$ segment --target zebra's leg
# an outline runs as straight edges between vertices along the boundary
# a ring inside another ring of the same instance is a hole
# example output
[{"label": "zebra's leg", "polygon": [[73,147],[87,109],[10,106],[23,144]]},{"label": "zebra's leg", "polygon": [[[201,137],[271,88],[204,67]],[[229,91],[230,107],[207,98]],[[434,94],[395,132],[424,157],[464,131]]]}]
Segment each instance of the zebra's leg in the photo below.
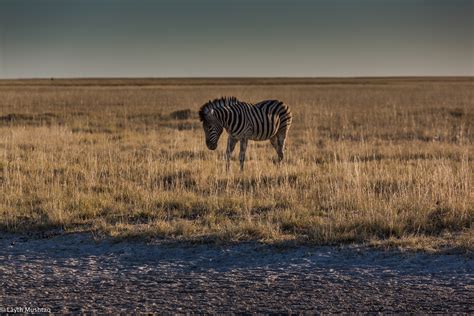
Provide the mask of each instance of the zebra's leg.
[{"label": "zebra's leg", "polygon": [[282,161],[284,159],[285,143],[287,134],[287,130],[286,129],[281,131],[276,135],[277,141],[277,146],[276,148],[279,159],[279,161]]},{"label": "zebra's leg", "polygon": [[230,160],[231,156],[236,144],[238,141],[238,139],[234,138],[233,137],[229,135],[227,144],[226,155],[226,170],[228,171],[230,168]]},{"label": "zebra's leg", "polygon": [[240,167],[241,171],[243,171],[244,166],[245,156],[247,145],[248,140],[246,139],[241,139],[240,142],[240,155],[239,153]]},{"label": "zebra's leg", "polygon": [[[278,141],[278,136],[276,135],[274,136],[270,139],[270,141],[271,143],[278,155],[278,159],[280,159],[277,161],[281,161],[282,157],[281,159],[279,148]],[[275,160],[272,162],[276,162]]]}]

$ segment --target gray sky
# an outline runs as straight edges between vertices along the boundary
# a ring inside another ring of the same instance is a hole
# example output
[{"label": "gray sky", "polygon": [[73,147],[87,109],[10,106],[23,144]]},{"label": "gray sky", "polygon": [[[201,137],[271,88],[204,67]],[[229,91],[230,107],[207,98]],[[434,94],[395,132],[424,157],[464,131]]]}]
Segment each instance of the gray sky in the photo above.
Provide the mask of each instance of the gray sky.
[{"label": "gray sky", "polygon": [[234,76],[394,76],[417,75],[474,75],[474,1],[464,0],[336,0],[318,1],[244,0],[240,1],[206,0],[143,1],[132,0],[0,0],[0,78],[71,77],[179,77]]}]

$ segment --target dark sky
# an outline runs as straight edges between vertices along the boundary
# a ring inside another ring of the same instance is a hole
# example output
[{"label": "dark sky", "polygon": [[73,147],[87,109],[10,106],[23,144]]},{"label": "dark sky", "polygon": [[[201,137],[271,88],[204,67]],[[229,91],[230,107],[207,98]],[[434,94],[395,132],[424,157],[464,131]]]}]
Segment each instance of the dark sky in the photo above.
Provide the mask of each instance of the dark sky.
[{"label": "dark sky", "polygon": [[109,0],[0,0],[0,78],[67,77],[128,77],[265,76],[391,76],[418,75],[474,75],[474,1],[458,0],[344,0],[310,1],[248,0],[236,1],[214,0],[171,0],[167,1]]}]

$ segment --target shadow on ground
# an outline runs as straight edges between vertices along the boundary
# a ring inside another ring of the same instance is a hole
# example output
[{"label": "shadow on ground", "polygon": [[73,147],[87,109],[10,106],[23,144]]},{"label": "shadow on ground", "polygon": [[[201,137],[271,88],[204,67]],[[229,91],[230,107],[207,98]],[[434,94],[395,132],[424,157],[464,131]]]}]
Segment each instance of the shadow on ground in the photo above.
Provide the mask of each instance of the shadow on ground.
[{"label": "shadow on ground", "polygon": [[0,239],[0,307],[28,305],[49,308],[54,312],[118,312],[230,312],[394,312],[413,311],[436,312],[470,312],[474,298],[474,259],[460,255],[439,255],[376,250],[358,246],[330,247],[286,247],[247,243],[220,246],[200,244],[196,245],[158,241],[148,242],[116,242],[107,240],[95,241],[90,234],[70,234],[34,239],[19,235],[1,234]]}]

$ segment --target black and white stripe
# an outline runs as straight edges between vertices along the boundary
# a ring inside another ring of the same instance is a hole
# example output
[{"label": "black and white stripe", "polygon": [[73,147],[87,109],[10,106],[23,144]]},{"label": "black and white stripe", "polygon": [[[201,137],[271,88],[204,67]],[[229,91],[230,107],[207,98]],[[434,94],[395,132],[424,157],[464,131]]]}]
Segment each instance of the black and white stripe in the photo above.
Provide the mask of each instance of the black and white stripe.
[{"label": "black and white stripe", "polygon": [[230,157],[237,142],[240,141],[240,165],[242,171],[243,169],[246,149],[248,140],[253,140],[257,141],[270,140],[278,155],[280,162],[284,157],[284,147],[287,133],[292,121],[292,115],[287,105],[280,101],[276,100],[267,100],[254,104],[239,101],[234,97],[226,97],[210,101],[202,106],[199,112],[205,134],[207,147],[211,150],[215,150],[220,136],[225,128],[229,135],[226,153],[227,167],[229,169]]}]

